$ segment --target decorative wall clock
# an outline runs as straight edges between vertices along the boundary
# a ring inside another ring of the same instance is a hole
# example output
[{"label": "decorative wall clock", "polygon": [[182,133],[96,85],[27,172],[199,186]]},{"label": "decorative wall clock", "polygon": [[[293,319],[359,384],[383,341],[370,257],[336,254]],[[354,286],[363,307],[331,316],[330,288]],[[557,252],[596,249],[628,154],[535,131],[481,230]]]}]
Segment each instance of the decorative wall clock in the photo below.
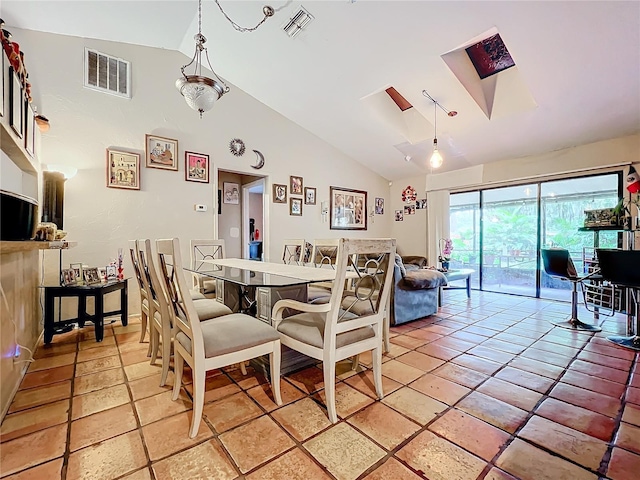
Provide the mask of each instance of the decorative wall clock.
[{"label": "decorative wall clock", "polygon": [[411,186],[407,186],[402,192],[402,201],[406,203],[410,203],[415,202],[417,198],[417,194],[415,189]]},{"label": "decorative wall clock", "polygon": [[230,141],[229,148],[231,153],[235,156],[242,156],[245,152],[245,145],[244,143],[241,139],[235,138]]}]

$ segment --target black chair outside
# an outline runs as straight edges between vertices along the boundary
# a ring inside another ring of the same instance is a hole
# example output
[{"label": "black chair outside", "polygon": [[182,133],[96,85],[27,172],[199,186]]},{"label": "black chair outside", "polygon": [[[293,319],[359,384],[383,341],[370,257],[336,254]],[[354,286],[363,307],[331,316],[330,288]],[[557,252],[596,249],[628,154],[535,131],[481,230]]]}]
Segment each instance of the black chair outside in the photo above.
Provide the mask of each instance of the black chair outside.
[{"label": "black chair outside", "polygon": [[541,253],[544,269],[547,275],[572,282],[571,311],[571,315],[569,319],[565,321],[550,322],[559,327],[576,330],[585,331],[598,332],[602,330],[600,327],[582,322],[578,318],[578,284],[581,284],[583,280],[593,275],[594,273],[580,277],[578,276],[574,265],[567,249],[553,248],[555,249],[542,249]]},{"label": "black chair outside", "polygon": [[634,314],[636,322],[635,329],[635,334],[628,337],[620,336],[610,336],[606,339],[618,345],[638,351],[640,351],[640,292],[640,251],[630,250],[602,249],[596,249],[602,277],[613,284],[617,287],[626,288],[632,298],[635,307]]}]

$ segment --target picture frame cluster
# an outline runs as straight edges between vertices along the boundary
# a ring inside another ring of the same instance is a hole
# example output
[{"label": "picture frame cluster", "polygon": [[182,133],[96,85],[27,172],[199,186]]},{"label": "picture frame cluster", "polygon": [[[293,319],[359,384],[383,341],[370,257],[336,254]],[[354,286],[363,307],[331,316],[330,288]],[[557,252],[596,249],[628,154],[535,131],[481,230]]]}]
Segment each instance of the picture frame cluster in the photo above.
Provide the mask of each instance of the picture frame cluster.
[{"label": "picture frame cluster", "polygon": [[94,285],[111,281],[117,280],[117,269],[115,265],[110,265],[103,267],[89,267],[80,263],[71,263],[68,269],[62,269],[60,273],[60,285],[65,286]]},{"label": "picture frame cluster", "polygon": [[283,184],[273,184],[272,189],[273,203],[285,204],[289,203],[289,214],[292,216],[302,216],[303,209],[303,205],[316,205],[317,191],[316,187],[305,187],[303,177],[292,175],[289,180],[289,185]]}]

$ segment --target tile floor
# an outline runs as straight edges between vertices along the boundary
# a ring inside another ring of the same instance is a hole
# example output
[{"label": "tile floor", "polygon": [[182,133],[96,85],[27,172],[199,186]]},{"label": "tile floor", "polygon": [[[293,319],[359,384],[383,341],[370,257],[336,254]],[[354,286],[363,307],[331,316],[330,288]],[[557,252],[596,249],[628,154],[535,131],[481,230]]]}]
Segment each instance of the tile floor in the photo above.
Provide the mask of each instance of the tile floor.
[{"label": "tile floor", "polygon": [[332,426],[325,415],[322,371],[315,366],[286,376],[281,384],[284,406],[277,408],[265,379],[251,370],[245,377],[236,369],[212,372],[208,379],[204,419],[196,439],[187,438],[191,414],[190,383],[177,403],[170,400],[170,386],[159,388],[159,366],[149,366],[145,344],[138,343],[140,324],[108,326],[104,342],[96,344],[90,329],[57,336],[51,347],[40,347],[0,429],[0,474],[3,479],[237,479],[392,479],[470,480],[477,479],[575,480],[588,479],[637,480],[640,476],[640,371],[637,354],[606,342],[605,335],[621,330],[624,319],[605,319],[603,333],[594,335],[572,332],[551,326],[549,320],[566,316],[569,304],[474,291],[469,302],[462,292],[445,292],[446,305],[438,315],[393,329],[393,346],[383,365],[385,399],[376,402],[367,355],[362,355],[359,374],[341,364],[337,395],[338,424]]}]

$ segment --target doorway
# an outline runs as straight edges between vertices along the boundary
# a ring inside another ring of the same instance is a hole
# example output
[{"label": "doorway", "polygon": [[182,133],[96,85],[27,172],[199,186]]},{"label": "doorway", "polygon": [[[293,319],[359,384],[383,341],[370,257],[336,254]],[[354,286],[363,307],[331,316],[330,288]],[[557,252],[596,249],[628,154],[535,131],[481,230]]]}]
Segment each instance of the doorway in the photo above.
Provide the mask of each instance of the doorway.
[{"label": "doorway", "polygon": [[263,261],[265,256],[266,246],[265,241],[266,237],[265,226],[266,228],[265,215],[266,204],[264,192],[266,183],[264,177],[242,185],[242,209],[243,243],[243,258],[248,259]]}]

